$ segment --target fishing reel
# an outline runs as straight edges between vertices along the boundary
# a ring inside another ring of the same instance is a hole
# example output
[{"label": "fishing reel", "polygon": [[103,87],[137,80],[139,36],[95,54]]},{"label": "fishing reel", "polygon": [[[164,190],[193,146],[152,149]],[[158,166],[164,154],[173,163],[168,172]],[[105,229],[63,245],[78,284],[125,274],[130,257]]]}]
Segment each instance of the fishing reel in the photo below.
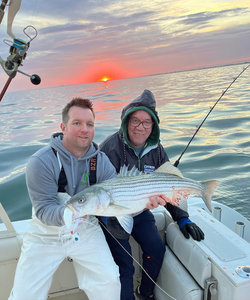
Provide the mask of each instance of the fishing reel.
[{"label": "fishing reel", "polygon": [[[31,75],[31,76],[19,70],[18,71],[19,66],[23,66],[23,60],[26,58],[28,49],[29,49],[30,43],[31,41],[35,39],[37,35],[37,31],[33,26],[29,25],[23,29],[24,34],[28,36],[30,40],[27,42],[21,39],[15,38],[12,44],[7,44],[12,41],[4,40],[4,41],[10,48],[9,53],[11,54],[6,58],[8,59],[4,60],[0,57],[0,63],[3,69],[9,77],[13,79],[16,75],[17,71],[18,72],[29,77],[31,82],[36,85],[40,84],[41,80],[39,76],[35,74]],[[32,39],[26,32],[28,28],[30,28],[34,29],[35,33],[34,37]]]}]

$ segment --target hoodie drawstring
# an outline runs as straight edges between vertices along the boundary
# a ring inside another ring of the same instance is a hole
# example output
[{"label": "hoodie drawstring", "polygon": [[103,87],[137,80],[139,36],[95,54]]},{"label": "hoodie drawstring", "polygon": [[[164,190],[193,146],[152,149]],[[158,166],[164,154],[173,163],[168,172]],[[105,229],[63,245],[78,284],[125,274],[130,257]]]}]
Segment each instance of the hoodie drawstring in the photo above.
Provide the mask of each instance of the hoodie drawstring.
[{"label": "hoodie drawstring", "polygon": [[56,154],[58,155],[56,155],[58,160],[59,166],[60,171],[62,167],[62,166],[60,158],[58,151]]},{"label": "hoodie drawstring", "polygon": [[76,186],[75,183],[74,169],[73,166],[74,164],[72,156],[70,156],[71,161],[71,165],[72,179],[72,183],[74,190]]}]

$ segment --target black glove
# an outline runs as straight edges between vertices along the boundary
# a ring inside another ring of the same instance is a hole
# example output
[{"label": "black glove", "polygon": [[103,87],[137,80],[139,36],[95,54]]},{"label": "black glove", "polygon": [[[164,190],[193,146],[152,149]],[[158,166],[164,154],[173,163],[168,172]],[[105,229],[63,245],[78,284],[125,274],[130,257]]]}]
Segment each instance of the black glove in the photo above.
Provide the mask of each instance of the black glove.
[{"label": "black glove", "polygon": [[191,235],[194,240],[200,241],[204,239],[204,232],[194,223],[188,218],[182,218],[178,220],[177,219],[177,224],[178,224],[181,231],[185,237],[185,238],[189,239],[189,234]]}]

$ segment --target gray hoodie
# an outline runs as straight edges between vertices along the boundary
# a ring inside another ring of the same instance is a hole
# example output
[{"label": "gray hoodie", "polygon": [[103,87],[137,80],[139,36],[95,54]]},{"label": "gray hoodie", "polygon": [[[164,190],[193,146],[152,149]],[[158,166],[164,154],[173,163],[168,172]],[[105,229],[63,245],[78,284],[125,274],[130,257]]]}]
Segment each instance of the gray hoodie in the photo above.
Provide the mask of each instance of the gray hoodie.
[{"label": "gray hoodie", "polygon": [[104,153],[99,151],[98,146],[94,143],[92,143],[87,153],[82,157],[78,159],[64,148],[62,145],[63,133],[52,135],[49,146],[44,147],[32,155],[27,165],[26,174],[26,179],[29,195],[37,218],[43,223],[47,225],[58,226],[64,225],[63,217],[64,209],[65,209],[64,205],[59,205],[57,196],[58,186],[58,179],[61,171],[59,165],[58,159],[52,149],[52,146],[59,154],[60,160],[64,169],[67,178],[66,193],[72,196],[89,186],[89,177],[90,161],[91,157],[97,155],[97,161],[96,182],[98,183],[116,176],[116,170],[110,162],[108,158]]}]

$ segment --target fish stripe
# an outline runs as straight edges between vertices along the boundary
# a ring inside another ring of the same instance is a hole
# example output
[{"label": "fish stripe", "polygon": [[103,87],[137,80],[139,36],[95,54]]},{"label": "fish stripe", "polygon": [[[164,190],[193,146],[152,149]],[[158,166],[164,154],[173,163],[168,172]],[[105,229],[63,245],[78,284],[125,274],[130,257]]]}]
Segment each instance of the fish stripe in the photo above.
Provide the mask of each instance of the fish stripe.
[{"label": "fish stripe", "polygon": [[[111,181],[107,182],[107,185],[109,192],[112,196],[112,198],[117,199],[122,202],[127,202],[134,198],[138,201],[143,200],[153,195],[162,194],[167,194],[171,193],[175,191],[184,191],[188,189],[197,191],[201,196],[203,189],[203,185],[199,183],[192,180],[183,178],[180,181],[180,178],[176,176],[166,176],[166,174],[158,174],[154,173],[154,176],[149,176],[152,174],[142,175],[132,177],[133,184],[131,189],[131,177],[124,177],[122,183],[122,184],[117,185],[115,181],[111,186]],[[143,188],[145,185],[145,189]]]}]

